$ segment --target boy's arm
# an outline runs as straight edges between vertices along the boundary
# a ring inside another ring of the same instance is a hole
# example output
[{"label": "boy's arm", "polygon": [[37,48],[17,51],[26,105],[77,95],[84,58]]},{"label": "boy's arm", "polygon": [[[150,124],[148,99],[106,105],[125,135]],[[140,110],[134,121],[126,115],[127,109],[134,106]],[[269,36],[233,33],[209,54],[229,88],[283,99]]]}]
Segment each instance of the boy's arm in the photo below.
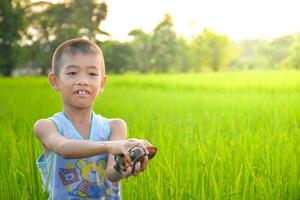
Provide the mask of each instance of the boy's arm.
[{"label": "boy's arm", "polygon": [[103,153],[122,154],[126,154],[131,147],[135,146],[139,146],[144,149],[146,148],[143,143],[143,140],[137,140],[134,142],[129,142],[125,140],[119,141],[93,141],[83,140],[69,139],[64,137],[58,133],[55,124],[51,120],[47,119],[41,119],[36,122],[34,126],[34,131],[36,135],[47,150],[52,151],[63,157],[67,159],[76,158],[80,158],[92,156]]},{"label": "boy's arm", "polygon": [[[111,119],[109,121],[111,132],[111,134],[109,140],[110,141],[126,140],[127,138],[127,128],[126,124],[123,120],[119,119]],[[125,177],[132,175],[136,175],[145,169],[148,161],[147,156],[142,163],[138,162],[135,167],[134,173],[132,174],[131,173],[132,168],[128,167],[126,174],[125,172]],[[111,176],[116,178],[115,173],[117,173],[113,167],[115,165],[114,156],[115,155],[109,154],[108,159],[106,174],[109,178]],[[140,140],[143,141],[145,146],[146,146],[150,145],[149,141],[144,140]],[[147,154],[149,154],[148,153],[147,149],[144,149]],[[129,151],[124,155],[128,156]],[[129,141],[134,141],[135,139],[131,140]]]}]

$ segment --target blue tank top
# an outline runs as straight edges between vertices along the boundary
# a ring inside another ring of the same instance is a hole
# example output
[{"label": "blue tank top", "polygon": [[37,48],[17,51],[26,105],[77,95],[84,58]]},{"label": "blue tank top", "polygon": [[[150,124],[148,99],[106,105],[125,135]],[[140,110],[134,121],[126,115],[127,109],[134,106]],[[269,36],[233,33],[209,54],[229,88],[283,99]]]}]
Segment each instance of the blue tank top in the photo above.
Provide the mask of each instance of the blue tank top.
[{"label": "blue tank top", "polygon": [[[80,159],[65,159],[51,151],[47,157],[47,159],[43,152],[37,161],[37,165],[40,171],[44,189],[48,191],[49,195],[49,199],[56,200],[82,200],[86,199],[97,200],[101,199],[112,200],[120,200],[120,182],[110,182],[105,176],[105,171],[107,163],[108,154],[107,153]],[[110,134],[110,128],[108,120],[105,118],[92,112],[92,119],[91,123],[90,136],[89,140],[94,141],[108,141]],[[55,124],[59,133],[66,138],[73,139],[84,140],[67,117],[64,112],[59,112],[50,118]]]}]

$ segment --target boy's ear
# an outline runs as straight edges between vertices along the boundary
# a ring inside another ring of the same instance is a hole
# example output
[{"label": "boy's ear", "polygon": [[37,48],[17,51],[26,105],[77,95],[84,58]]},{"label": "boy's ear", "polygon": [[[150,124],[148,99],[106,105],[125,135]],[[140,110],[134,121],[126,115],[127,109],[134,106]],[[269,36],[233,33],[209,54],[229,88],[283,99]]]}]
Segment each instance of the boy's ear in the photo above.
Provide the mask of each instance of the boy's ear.
[{"label": "boy's ear", "polygon": [[100,85],[100,92],[103,92],[104,91],[104,87],[107,79],[107,75],[104,75],[102,78]]},{"label": "boy's ear", "polygon": [[52,88],[57,91],[59,90],[58,81],[58,79],[56,75],[52,72],[51,71],[48,75],[48,79]]}]

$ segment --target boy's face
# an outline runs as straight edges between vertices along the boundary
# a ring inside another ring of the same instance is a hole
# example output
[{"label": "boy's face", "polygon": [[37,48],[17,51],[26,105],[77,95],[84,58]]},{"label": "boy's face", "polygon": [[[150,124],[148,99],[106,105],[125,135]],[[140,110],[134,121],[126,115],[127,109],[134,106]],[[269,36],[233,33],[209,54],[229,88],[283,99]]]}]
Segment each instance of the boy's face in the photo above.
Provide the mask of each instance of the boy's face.
[{"label": "boy's face", "polygon": [[60,71],[58,76],[53,74],[49,74],[49,79],[52,86],[55,90],[59,90],[61,92],[61,96],[65,106],[69,106],[79,108],[87,108],[92,106],[98,94],[103,90],[106,78],[106,76],[102,74],[103,63],[98,55],[78,53],[74,55],[64,55],[61,60],[60,65]]}]

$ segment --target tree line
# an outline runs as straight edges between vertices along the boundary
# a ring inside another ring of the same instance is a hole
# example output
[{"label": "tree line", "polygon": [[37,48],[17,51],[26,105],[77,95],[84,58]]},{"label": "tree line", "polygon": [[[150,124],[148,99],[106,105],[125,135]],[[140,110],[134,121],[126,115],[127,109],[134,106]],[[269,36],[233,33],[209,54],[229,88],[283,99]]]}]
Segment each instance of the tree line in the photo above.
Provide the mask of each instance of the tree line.
[{"label": "tree line", "polygon": [[[300,70],[300,34],[293,34],[276,38],[270,41],[263,39],[254,39],[237,42],[232,41],[225,35],[219,34],[209,29],[205,29],[193,38],[188,40],[178,35],[174,29],[174,23],[171,16],[166,14],[153,30],[148,32],[138,29],[129,31],[130,40],[125,42],[110,39],[109,33],[101,29],[101,24],[106,18],[109,12],[107,3],[94,0],[66,0],[62,3],[53,3],[42,1],[33,3],[29,0],[0,0],[0,74],[4,76],[11,76],[15,70],[21,73],[47,74],[50,68],[52,55],[56,47],[65,40],[76,37],[83,37],[94,41],[102,48],[108,72],[123,73],[130,71],[136,71],[142,73],[154,72],[158,73],[177,72],[199,72],[203,70],[210,70],[217,71],[221,69],[228,70],[251,69],[261,68],[268,69],[295,68]],[[107,40],[101,41],[98,36],[106,36]]]}]

